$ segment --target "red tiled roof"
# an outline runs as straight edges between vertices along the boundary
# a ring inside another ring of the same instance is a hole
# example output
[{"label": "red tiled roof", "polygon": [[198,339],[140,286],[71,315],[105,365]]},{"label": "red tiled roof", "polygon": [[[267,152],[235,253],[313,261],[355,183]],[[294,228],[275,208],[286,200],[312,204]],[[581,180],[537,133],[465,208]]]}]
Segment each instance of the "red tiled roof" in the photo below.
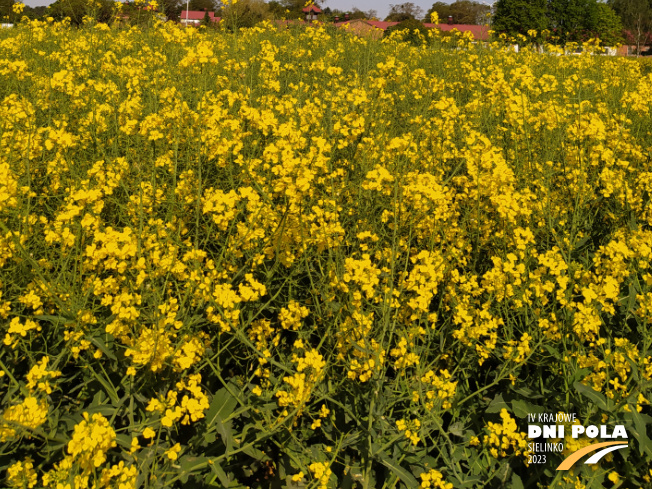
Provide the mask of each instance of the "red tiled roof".
[{"label": "red tiled roof", "polygon": [[373,26],[381,29],[384,30],[391,26],[399,24],[397,23],[399,22],[394,22],[376,21],[366,20],[365,22]]},{"label": "red tiled roof", "polygon": [[[446,32],[455,29],[463,33],[469,31],[470,31],[477,40],[488,40],[489,38],[488,32],[489,28],[485,26],[461,24],[440,24],[424,23],[423,25],[428,28],[438,28],[442,31]],[[349,24],[352,22],[363,22],[379,29],[386,30],[387,28],[398,24],[398,22],[382,21],[375,21],[360,19],[356,19],[352,21],[345,21],[337,23],[338,26]]]},{"label": "red tiled roof", "polygon": [[306,13],[312,11],[316,13],[322,13],[322,11],[314,4],[307,7],[305,7],[301,10]]},{"label": "red tiled roof", "polygon": [[[183,10],[180,15],[180,19],[185,20],[203,20],[205,16],[206,12],[204,11],[191,11]],[[212,21],[214,18],[214,12],[208,12],[208,16]]]}]

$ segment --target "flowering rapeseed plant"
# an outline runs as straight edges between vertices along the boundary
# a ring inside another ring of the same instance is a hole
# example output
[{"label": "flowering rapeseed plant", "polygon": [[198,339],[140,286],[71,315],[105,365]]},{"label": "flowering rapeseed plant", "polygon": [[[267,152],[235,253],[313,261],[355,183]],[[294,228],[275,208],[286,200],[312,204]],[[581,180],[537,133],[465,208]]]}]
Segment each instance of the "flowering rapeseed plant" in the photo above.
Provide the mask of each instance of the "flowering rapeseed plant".
[{"label": "flowering rapeseed plant", "polygon": [[[184,29],[169,23],[125,29],[89,24],[76,29],[50,19],[0,31],[0,330],[0,432],[4,485],[11,487],[178,487],[195,484],[261,487],[377,487],[497,487],[530,479],[556,487],[583,487],[588,484],[649,483],[650,442],[644,428],[649,419],[652,372],[649,325],[652,315],[652,172],[650,168],[652,81],[648,67],[637,60],[591,56],[555,56],[551,47],[514,53],[498,41],[482,46],[459,34],[431,33],[429,42],[417,47],[400,43],[400,34],[380,42],[321,26],[281,29],[269,23],[237,32]],[[634,433],[627,458],[556,477],[546,467],[528,464],[525,412],[575,412],[584,423],[618,422]]]}]

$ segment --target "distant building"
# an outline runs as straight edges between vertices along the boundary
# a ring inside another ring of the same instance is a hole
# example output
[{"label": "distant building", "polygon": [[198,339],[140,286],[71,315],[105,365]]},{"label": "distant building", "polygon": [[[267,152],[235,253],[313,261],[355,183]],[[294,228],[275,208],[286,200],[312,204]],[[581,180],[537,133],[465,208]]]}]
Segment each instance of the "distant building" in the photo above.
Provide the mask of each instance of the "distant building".
[{"label": "distant building", "polygon": [[322,10],[317,7],[316,5],[312,4],[302,9],[305,15],[305,21],[311,22],[317,20],[318,20],[318,15],[322,13]]},{"label": "distant building", "polygon": [[[650,53],[648,51],[652,48],[648,45],[652,44],[652,33],[648,32],[642,34],[638,40],[638,36],[634,33],[625,29],[623,32],[624,41],[622,46],[618,50],[618,55],[622,55],[626,56],[631,55],[646,55]],[[640,45],[640,53],[637,53],[637,40]]]},{"label": "distant building", "polygon": [[[207,11],[195,11],[183,10],[180,15],[180,23],[187,25],[194,25],[199,26],[204,19]],[[218,22],[222,19],[219,17],[215,17],[214,12],[208,12],[208,17],[211,22]]]}]

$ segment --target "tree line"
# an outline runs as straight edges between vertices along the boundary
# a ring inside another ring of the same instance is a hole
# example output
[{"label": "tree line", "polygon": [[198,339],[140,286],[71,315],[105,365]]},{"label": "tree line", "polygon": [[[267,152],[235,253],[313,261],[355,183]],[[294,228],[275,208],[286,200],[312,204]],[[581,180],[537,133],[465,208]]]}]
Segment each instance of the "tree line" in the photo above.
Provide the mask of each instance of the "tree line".
[{"label": "tree line", "polygon": [[[619,43],[635,44],[640,52],[641,46],[652,43],[652,0],[608,0],[604,2],[596,0],[498,0],[492,7],[477,0],[457,0],[449,4],[442,1],[435,2],[427,12],[412,2],[390,5],[389,15],[383,20],[398,22],[413,20],[429,22],[432,14],[436,13],[441,22],[451,22],[455,24],[491,24],[493,31],[515,37],[519,35],[533,37],[555,43],[579,42],[598,37],[604,44],[611,45]],[[303,17],[302,9],[306,5],[305,0],[240,0],[234,4],[224,3],[218,0],[190,0],[188,4],[183,0],[157,0],[158,10],[171,20],[178,20],[184,9],[210,11],[227,20],[227,25],[237,27],[250,27],[261,21],[284,18],[295,19]],[[73,24],[80,24],[84,16],[91,14],[99,21],[107,22],[115,16],[115,3],[111,0],[57,0],[48,7],[26,7],[22,15],[32,18],[52,17],[57,20],[70,17]],[[373,10],[363,11],[355,7],[348,11],[324,7],[321,20],[328,21],[350,19],[377,19],[377,12]],[[147,0],[126,0],[123,4],[123,13],[132,18],[139,18],[141,9],[147,4]],[[17,19],[18,15],[12,14],[12,6],[15,0],[0,0],[0,19]]]},{"label": "tree line", "polygon": [[[216,16],[226,18],[228,26],[251,27],[264,20],[303,18],[304,14],[302,10],[306,4],[306,0],[240,0],[234,4],[215,0],[157,0],[157,10],[165,15],[168,20],[179,21],[182,11],[187,10],[214,12]],[[85,15],[93,15],[99,22],[108,22],[115,17],[115,2],[111,0],[57,0],[48,7],[26,7],[19,16],[12,12],[12,6],[16,0],[0,0],[0,19],[16,21],[24,15],[31,19],[51,17],[58,21],[69,16],[73,25],[81,24]],[[377,18],[377,12],[373,10],[364,11],[354,7],[347,11],[325,7],[321,18],[325,21],[332,21],[336,19],[370,19]],[[121,8],[121,15],[129,16],[131,24],[139,18],[147,19],[147,15],[140,15],[147,6],[150,0],[123,0]]]},{"label": "tree line", "polygon": [[528,40],[545,41],[560,44],[571,42],[582,42],[591,39],[599,38],[603,45],[635,44],[639,53],[644,45],[652,44],[652,0],[608,0],[604,2],[596,0],[498,0],[492,7],[484,3],[473,0],[458,0],[449,4],[441,1],[435,2],[424,16],[421,8],[410,2],[391,6],[390,15],[384,20],[401,22],[409,20],[421,20],[428,23],[432,13],[436,13],[441,22],[451,22],[455,24],[470,24],[483,25],[490,24],[494,32],[516,38],[520,35]]},{"label": "tree line", "polygon": [[[157,0],[158,7],[168,19],[179,20],[182,11],[186,9],[212,12],[221,17],[233,17],[239,27],[252,26],[261,21],[281,18],[294,19],[303,17],[302,10],[306,4],[306,0],[240,0],[232,5],[215,0],[190,0],[188,4],[183,0]],[[424,14],[423,9],[411,2],[390,5],[390,13],[383,20],[398,22],[409,20],[429,21],[432,12],[437,12],[441,21],[446,21],[450,17],[458,24],[479,24],[486,21],[486,16],[490,9],[487,5],[474,0],[458,0],[450,4],[438,1]],[[40,18],[44,16],[50,16],[58,20],[65,17],[70,17],[73,23],[80,23],[84,15],[88,15],[92,7],[100,22],[110,19],[114,6],[114,0],[95,0],[95,6],[90,6],[89,0],[57,0],[48,7],[39,7],[33,8],[26,6],[23,14],[31,18]],[[380,20],[375,9],[364,11],[354,6],[349,11],[324,6],[322,20],[326,21],[363,19]],[[126,14],[133,13],[148,3],[144,0],[124,0],[123,10]],[[0,17],[11,17],[12,7],[15,0],[0,0]]]},{"label": "tree line", "polygon": [[569,42],[580,42],[597,37],[606,45],[612,45],[620,43],[637,44],[639,51],[641,46],[650,42],[650,30],[652,30],[652,0],[610,0],[605,3],[594,0],[498,0],[495,5],[492,27],[496,31],[512,36],[527,35],[528,31],[537,31],[538,35],[550,32],[548,40],[561,44]]}]

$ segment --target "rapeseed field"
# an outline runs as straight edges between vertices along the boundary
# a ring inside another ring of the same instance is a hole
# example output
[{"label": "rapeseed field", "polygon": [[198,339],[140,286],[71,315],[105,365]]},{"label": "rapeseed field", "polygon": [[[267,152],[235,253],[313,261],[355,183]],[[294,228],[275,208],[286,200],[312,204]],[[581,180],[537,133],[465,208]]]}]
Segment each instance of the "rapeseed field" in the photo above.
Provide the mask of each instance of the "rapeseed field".
[{"label": "rapeseed field", "polygon": [[[112,28],[89,21],[79,29],[63,23],[31,21],[0,31],[0,462],[2,485],[13,488],[346,488],[651,487],[652,301],[652,75],[638,60],[590,55],[562,56],[525,49],[517,54],[498,43],[482,47],[463,37],[438,37],[416,48],[396,37],[378,41],[322,26],[281,28],[271,24],[238,31],[179,28],[172,23]],[[568,424],[562,451],[534,459],[528,434],[529,414],[574,412],[582,425],[625,426],[629,446],[594,464],[556,472],[563,457],[594,440],[572,437]]]}]

